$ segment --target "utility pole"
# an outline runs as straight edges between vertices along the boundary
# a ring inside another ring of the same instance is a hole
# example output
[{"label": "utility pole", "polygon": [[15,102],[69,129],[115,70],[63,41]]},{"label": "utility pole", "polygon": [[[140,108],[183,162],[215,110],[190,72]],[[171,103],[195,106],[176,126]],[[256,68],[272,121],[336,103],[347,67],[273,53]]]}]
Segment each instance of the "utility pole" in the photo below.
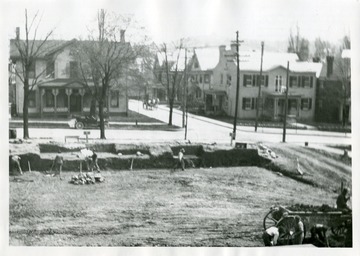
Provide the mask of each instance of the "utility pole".
[{"label": "utility pole", "polygon": [[185,78],[184,81],[183,91],[182,108],[182,128],[186,127],[185,126],[185,108],[186,102],[185,104],[186,99],[185,101],[186,93],[186,74],[185,76],[186,72],[187,58],[187,48],[184,48],[185,52],[185,56],[184,77]]},{"label": "utility pole", "polygon": [[282,142],[285,142],[286,132],[286,119],[287,115],[288,101],[288,89],[289,67],[289,60],[287,63],[286,84],[286,92],[285,97],[284,110],[283,127],[283,135]]},{"label": "utility pole", "polygon": [[[262,40],[261,45],[261,58],[260,73],[260,77],[258,82],[257,80],[258,88],[258,95],[257,100],[256,115],[255,128],[255,132],[257,132],[258,122],[259,109],[261,93],[261,88],[262,74],[263,56],[264,47],[264,43]],[[265,78],[264,81],[266,84]]]},{"label": "utility pole", "polygon": [[233,141],[234,140],[236,139],[236,129],[238,110],[239,92],[240,79],[240,75],[239,56],[239,33],[240,32],[236,31],[236,52],[237,70],[237,81],[236,94],[235,113],[233,127],[233,131],[231,141],[231,146]]},{"label": "utility pole", "polygon": [[[188,120],[187,115],[187,48],[185,48],[185,60],[184,77],[184,95],[183,104],[184,102],[183,111],[183,127],[185,127],[185,141],[187,138],[187,124]],[[186,123],[185,120],[185,111],[186,113]]]}]

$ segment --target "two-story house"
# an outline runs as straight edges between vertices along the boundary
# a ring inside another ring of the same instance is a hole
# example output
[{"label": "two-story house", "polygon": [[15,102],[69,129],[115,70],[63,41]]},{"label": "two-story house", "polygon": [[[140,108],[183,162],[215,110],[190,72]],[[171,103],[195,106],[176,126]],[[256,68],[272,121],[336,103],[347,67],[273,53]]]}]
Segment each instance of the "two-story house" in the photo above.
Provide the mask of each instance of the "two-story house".
[{"label": "two-story house", "polygon": [[[30,84],[33,84],[33,79],[38,78],[29,95],[29,115],[34,116],[69,116],[73,114],[88,114],[90,110],[90,106],[92,97],[90,91],[94,86],[92,82],[88,80],[88,88],[81,82],[82,76],[80,72],[79,64],[72,53],[73,45],[80,44],[80,48],[83,42],[75,40],[68,41],[56,40],[50,40],[45,42],[42,52],[35,61],[30,72]],[[123,90],[119,88],[111,88],[107,98],[105,110],[110,115],[126,113],[126,96]],[[17,75],[13,90],[15,95],[16,114],[22,115],[23,109],[24,94],[22,81]],[[10,58],[16,69],[21,70],[21,65],[20,55],[15,45],[15,40],[10,40]]]},{"label": "two-story house", "polygon": [[[314,109],[316,82],[317,77],[319,77],[322,65],[320,63],[304,62],[299,62],[297,54],[289,53],[265,52],[263,58],[263,76],[261,82],[260,115],[264,118],[271,120],[280,120],[284,111],[286,80],[286,70],[288,60],[289,62],[289,82],[288,105],[288,115],[292,115],[300,119],[313,120],[314,116]],[[237,72],[236,55],[236,46],[232,45],[230,49],[226,49],[226,46],[219,46],[219,49],[214,48],[196,49],[191,69],[192,74],[195,78],[209,73],[209,83],[204,83],[204,79],[198,79],[198,84],[205,102],[205,110],[206,114],[218,114],[225,113],[231,116],[235,116]],[[240,51],[239,55],[240,65],[238,111],[238,117],[242,119],[254,119],[256,116],[256,109],[258,94],[258,82],[260,78],[260,67],[261,57],[260,52],[254,51]],[[205,52],[204,56],[199,52]],[[194,66],[198,63],[198,69]]]},{"label": "two-story house", "polygon": [[[269,120],[280,120],[284,114],[287,71],[287,62],[289,62],[289,70],[287,114],[301,120],[313,120],[315,111],[314,103],[316,96],[315,90],[316,88],[316,80],[320,73],[321,69],[321,63],[299,62],[295,54],[287,53],[275,53],[265,52],[263,58],[263,76],[260,82],[261,90],[259,106],[259,113],[261,118]],[[261,57],[259,53],[250,53],[248,60],[240,63],[241,72],[240,73],[240,89],[238,110],[239,118],[246,119],[254,119],[256,116],[256,109],[258,97],[258,82],[260,78],[259,74]],[[230,114],[235,113],[235,97],[230,99]],[[231,95],[236,95],[236,86],[232,83],[231,90]]]}]

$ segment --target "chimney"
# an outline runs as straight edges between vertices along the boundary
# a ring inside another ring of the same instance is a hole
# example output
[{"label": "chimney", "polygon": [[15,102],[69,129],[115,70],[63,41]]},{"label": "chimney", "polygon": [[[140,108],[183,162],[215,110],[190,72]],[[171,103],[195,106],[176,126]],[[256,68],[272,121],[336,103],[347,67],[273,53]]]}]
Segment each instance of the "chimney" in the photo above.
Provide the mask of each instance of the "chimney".
[{"label": "chimney", "polygon": [[333,65],[334,57],[332,56],[326,56],[327,67],[327,71],[326,76],[329,77],[333,74]]},{"label": "chimney", "polygon": [[19,40],[20,38],[20,27],[16,27],[16,40]]},{"label": "chimney", "polygon": [[120,30],[120,41],[121,43],[125,43],[125,30]]}]

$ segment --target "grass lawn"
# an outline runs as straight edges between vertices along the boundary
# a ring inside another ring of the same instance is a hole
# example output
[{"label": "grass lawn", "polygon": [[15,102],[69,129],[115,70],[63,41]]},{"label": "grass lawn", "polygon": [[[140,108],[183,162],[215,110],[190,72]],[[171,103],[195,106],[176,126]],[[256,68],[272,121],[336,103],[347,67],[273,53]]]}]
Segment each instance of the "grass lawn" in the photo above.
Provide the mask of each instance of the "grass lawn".
[{"label": "grass lawn", "polygon": [[271,206],[277,204],[288,206],[298,203],[315,205],[334,204],[338,194],[307,185],[259,167],[233,167],[226,168],[192,169],[172,173],[168,170],[114,171],[103,171],[106,182],[94,185],[75,185],[68,183],[74,172],[64,172],[64,180],[46,176],[38,172],[25,173],[23,178],[33,180],[33,182],[14,182],[10,176],[10,235],[10,245],[43,246],[208,246],[262,246],[263,219]]}]

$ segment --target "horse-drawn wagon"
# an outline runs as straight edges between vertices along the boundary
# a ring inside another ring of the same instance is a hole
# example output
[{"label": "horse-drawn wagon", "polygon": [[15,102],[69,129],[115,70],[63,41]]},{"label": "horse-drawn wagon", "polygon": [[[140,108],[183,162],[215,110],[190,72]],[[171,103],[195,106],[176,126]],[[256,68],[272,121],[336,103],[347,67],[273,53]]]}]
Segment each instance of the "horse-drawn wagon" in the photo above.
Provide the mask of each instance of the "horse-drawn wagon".
[{"label": "horse-drawn wagon", "polygon": [[295,216],[299,216],[301,218],[304,225],[304,237],[306,237],[307,231],[316,224],[323,224],[330,228],[332,233],[337,236],[345,235],[349,222],[351,223],[352,217],[351,212],[344,212],[326,205],[322,205],[321,207],[297,205],[286,208],[282,206],[271,207],[269,212],[265,216],[263,222],[263,226],[265,230],[272,226],[283,227],[284,232],[279,236],[278,242],[282,244],[289,244],[291,240],[291,234],[294,233],[296,225]]}]

